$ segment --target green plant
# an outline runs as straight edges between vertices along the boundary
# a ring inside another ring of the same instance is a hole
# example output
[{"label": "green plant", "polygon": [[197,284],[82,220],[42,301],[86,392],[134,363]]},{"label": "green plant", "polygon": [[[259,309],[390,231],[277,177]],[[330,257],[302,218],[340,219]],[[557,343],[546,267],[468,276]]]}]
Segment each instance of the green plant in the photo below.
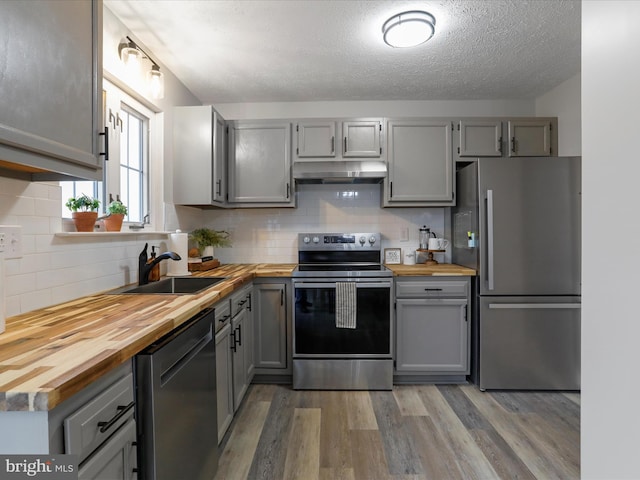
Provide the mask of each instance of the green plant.
[{"label": "green plant", "polygon": [[72,212],[83,211],[96,211],[99,207],[100,201],[94,198],[90,197],[83,193],[80,197],[74,198],[69,198],[65,204]]},{"label": "green plant", "polygon": [[126,206],[120,201],[118,200],[113,200],[106,208],[106,212],[111,215],[112,214],[121,214],[126,215],[128,211]]},{"label": "green plant", "polygon": [[217,247],[231,246],[231,240],[228,232],[220,230],[214,230],[207,228],[200,228],[194,230],[189,234],[189,238],[195,242],[200,250],[201,250],[208,246]]}]

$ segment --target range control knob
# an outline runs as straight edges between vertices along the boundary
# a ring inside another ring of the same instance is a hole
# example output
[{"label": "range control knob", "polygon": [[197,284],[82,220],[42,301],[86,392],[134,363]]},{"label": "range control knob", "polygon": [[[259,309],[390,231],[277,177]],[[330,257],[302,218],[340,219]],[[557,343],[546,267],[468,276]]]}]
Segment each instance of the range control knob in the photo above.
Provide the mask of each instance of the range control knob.
[{"label": "range control knob", "polygon": [[314,244],[318,244],[320,242],[320,238],[318,236],[314,236],[312,240]]},{"label": "range control knob", "polygon": [[310,242],[310,238],[307,236],[306,235],[303,239],[304,244],[308,244]]},{"label": "range control knob", "polygon": [[370,236],[369,238],[369,242],[372,246],[376,241],[376,240],[375,236]]},{"label": "range control knob", "polygon": [[359,243],[362,245],[364,245],[366,241],[366,240],[365,236],[361,236],[359,239]]}]

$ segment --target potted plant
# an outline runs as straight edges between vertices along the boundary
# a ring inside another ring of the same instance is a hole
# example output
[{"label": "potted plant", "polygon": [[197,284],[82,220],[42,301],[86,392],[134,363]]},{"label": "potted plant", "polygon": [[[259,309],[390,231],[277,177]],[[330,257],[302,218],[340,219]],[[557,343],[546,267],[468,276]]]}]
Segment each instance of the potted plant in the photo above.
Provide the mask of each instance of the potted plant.
[{"label": "potted plant", "polygon": [[74,223],[77,231],[80,232],[92,232],[98,215],[97,211],[100,203],[97,199],[90,197],[83,193],[80,197],[74,198],[69,198],[65,205],[71,210]]},{"label": "potted plant", "polygon": [[127,207],[119,200],[113,200],[106,208],[107,215],[108,216],[104,217],[104,222],[106,231],[120,231],[122,226],[123,221],[128,212]]},{"label": "potted plant", "polygon": [[213,257],[213,248],[218,247],[231,246],[231,240],[227,231],[219,230],[214,230],[207,228],[200,228],[194,230],[189,234],[189,238],[196,243],[201,256],[209,256]]}]

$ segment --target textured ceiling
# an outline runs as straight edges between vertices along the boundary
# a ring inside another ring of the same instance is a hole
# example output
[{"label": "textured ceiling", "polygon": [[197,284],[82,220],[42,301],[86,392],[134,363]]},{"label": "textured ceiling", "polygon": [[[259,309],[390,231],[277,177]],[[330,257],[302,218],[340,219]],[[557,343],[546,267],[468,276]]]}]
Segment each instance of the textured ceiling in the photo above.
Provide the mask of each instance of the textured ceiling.
[{"label": "textured ceiling", "polygon": [[[105,0],[106,6],[204,103],[292,101],[530,99],[548,91],[580,71],[580,0],[445,0],[418,2],[412,1],[292,0],[201,0]],[[381,25],[391,14],[410,9],[425,9],[436,16],[436,33],[428,43],[409,49],[392,49],[381,40]]]}]

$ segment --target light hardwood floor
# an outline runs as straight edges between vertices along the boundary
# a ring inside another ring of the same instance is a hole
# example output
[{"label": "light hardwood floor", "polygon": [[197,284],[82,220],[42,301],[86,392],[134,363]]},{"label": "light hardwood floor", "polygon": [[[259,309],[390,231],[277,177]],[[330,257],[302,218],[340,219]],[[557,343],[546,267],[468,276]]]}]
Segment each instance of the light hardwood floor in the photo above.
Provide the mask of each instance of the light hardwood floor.
[{"label": "light hardwood floor", "polygon": [[580,394],[549,392],[481,392],[475,385],[453,386],[446,385],[394,386],[393,391],[295,391],[284,385],[252,385],[223,445],[216,480],[239,479],[262,480],[298,479],[303,480],[355,480],[544,479],[579,479]]}]

